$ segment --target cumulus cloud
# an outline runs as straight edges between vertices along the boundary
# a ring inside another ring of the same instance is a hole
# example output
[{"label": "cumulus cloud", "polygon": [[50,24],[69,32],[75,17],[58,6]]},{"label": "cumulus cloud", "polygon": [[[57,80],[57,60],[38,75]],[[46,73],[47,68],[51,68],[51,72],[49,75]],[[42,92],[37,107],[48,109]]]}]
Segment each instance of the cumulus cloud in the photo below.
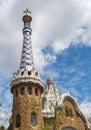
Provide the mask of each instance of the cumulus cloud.
[{"label": "cumulus cloud", "polygon": [[80,108],[84,114],[88,117],[89,117],[91,113],[90,114],[91,108],[91,102],[85,101],[84,101],[80,104]]},{"label": "cumulus cloud", "polygon": [[54,55],[52,55],[48,53],[47,54],[45,57],[45,60],[51,63],[52,61],[52,63],[55,62],[56,62],[56,56]]},{"label": "cumulus cloud", "polygon": [[[32,12],[32,16],[33,20],[31,24],[32,30],[32,43],[34,60],[36,68],[42,73],[44,72],[48,75],[52,74],[54,78],[55,77],[59,77],[59,74],[54,72],[53,70],[50,70],[50,72],[46,72],[42,69],[49,64],[52,63],[56,62],[56,54],[57,54],[68,48],[71,44],[75,44],[82,43],[91,46],[91,0],[82,0],[84,1],[78,0],[47,0],[46,1],[40,0],[35,1],[31,0],[0,0],[0,73],[3,72],[12,72],[16,71],[19,67],[21,55],[22,45],[23,39],[22,32],[23,24],[22,20],[23,12],[26,8],[29,8]],[[88,113],[91,109],[91,103],[87,102],[83,102],[80,106],[84,113],[85,112],[88,117]],[[53,55],[48,52],[45,55],[42,50],[46,48],[50,47],[52,49]],[[73,80],[72,78],[69,83],[72,86],[74,82],[79,80],[76,75]],[[5,94],[5,100],[8,99],[8,101],[11,97],[8,93],[10,92],[6,91]],[[0,86],[0,95],[4,90],[2,84]],[[74,95],[78,95],[78,91],[75,91]],[[71,68],[69,73],[75,71]],[[71,92],[73,93],[74,90],[72,88]],[[10,100],[9,105],[11,102]],[[66,72],[67,74],[67,69]]]},{"label": "cumulus cloud", "polygon": [[[68,1],[64,0],[64,1],[60,0],[54,1],[56,0],[47,0],[44,2],[41,0],[35,1],[37,2],[30,0],[25,1],[23,0],[14,0],[16,1],[11,0],[5,1],[7,0],[1,0],[0,11],[1,12],[0,29],[0,71],[13,70],[18,68],[20,61],[21,50],[22,44],[22,33],[23,23],[21,19],[23,14],[22,11],[26,8],[27,8],[31,9],[33,18],[32,25],[33,32],[32,35],[32,43],[34,54],[35,63],[38,68],[42,68],[48,64],[42,51],[45,47],[50,46],[55,54],[56,54],[69,47],[72,42],[75,44],[81,42],[81,40],[84,44],[91,45],[90,39],[91,35],[91,12],[91,4],[90,0],[87,1],[85,0],[82,2],[79,0],[70,0]],[[38,64],[38,60],[42,59],[42,63]],[[87,29],[83,27],[86,25]]]}]

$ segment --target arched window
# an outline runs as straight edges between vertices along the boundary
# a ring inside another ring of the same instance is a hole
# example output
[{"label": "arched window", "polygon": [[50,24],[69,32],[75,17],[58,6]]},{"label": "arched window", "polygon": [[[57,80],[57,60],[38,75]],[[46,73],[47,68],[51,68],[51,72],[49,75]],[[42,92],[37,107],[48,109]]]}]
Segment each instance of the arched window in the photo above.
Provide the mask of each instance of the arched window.
[{"label": "arched window", "polygon": [[69,110],[67,106],[65,108],[65,115],[68,116],[69,116]]},{"label": "arched window", "polygon": [[31,95],[32,93],[32,88],[30,87],[28,87],[28,94]]},{"label": "arched window", "polygon": [[21,122],[21,118],[20,115],[17,115],[16,118],[16,128],[20,127]]},{"label": "arched window", "polygon": [[37,114],[33,113],[31,115],[31,122],[32,126],[35,126],[36,124],[36,115]]},{"label": "arched window", "polygon": [[24,72],[23,70],[21,73],[21,76],[23,76]]},{"label": "arched window", "polygon": [[28,75],[31,75],[31,71],[28,71]]},{"label": "arched window", "polygon": [[42,109],[44,109],[44,106],[45,102],[42,98]]},{"label": "arched window", "polygon": [[21,90],[21,95],[24,95],[24,87],[22,87]]},{"label": "arched window", "polygon": [[79,115],[78,111],[74,111],[76,112],[76,116],[79,117]]},{"label": "arched window", "polygon": [[38,96],[38,90],[39,89],[35,88],[35,95]]},{"label": "arched window", "polygon": [[70,116],[73,117],[73,112],[71,108],[70,109]]}]

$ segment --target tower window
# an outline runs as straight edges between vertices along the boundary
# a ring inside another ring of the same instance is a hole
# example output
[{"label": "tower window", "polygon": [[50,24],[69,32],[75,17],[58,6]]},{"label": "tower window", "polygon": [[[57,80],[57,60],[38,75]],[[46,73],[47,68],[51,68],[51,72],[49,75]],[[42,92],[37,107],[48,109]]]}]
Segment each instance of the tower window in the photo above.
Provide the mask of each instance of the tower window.
[{"label": "tower window", "polygon": [[76,110],[76,116],[79,117],[79,114]]},{"label": "tower window", "polygon": [[16,128],[20,127],[21,122],[21,118],[20,115],[17,115],[16,118]]},{"label": "tower window", "polygon": [[38,72],[36,72],[35,75],[38,76]]},{"label": "tower window", "polygon": [[65,108],[65,112],[66,116],[69,116],[69,110],[67,106]]},{"label": "tower window", "polygon": [[32,93],[32,88],[30,87],[28,87],[28,94],[31,95]]},{"label": "tower window", "polygon": [[70,109],[70,116],[73,117],[73,112],[71,108]]},{"label": "tower window", "polygon": [[44,108],[45,104],[44,106],[45,102],[42,98],[42,109],[44,109]]},{"label": "tower window", "polygon": [[37,114],[33,113],[31,115],[31,122],[32,126],[35,126],[36,124],[36,115]]},{"label": "tower window", "polygon": [[22,70],[21,75],[22,77],[24,73],[24,72]]},{"label": "tower window", "polygon": [[39,89],[35,88],[35,95],[38,96],[38,90]]},{"label": "tower window", "polygon": [[15,93],[16,98],[18,95],[18,90],[16,88]]},{"label": "tower window", "polygon": [[22,87],[21,90],[21,95],[24,95],[24,87]]},{"label": "tower window", "polygon": [[31,75],[31,71],[28,71],[28,75]]}]

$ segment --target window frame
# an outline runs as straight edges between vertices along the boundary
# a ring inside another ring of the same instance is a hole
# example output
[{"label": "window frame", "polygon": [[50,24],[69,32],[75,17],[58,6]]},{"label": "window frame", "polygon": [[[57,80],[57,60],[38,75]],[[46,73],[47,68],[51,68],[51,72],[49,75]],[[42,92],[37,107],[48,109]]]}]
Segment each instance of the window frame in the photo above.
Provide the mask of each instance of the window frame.
[{"label": "window frame", "polygon": [[24,94],[24,89],[25,91],[24,87],[21,87],[21,91],[20,92],[23,97]]},{"label": "window frame", "polygon": [[[37,124],[37,116],[35,112],[32,112],[31,115],[31,125],[35,127]],[[35,118],[35,119],[34,120],[34,118]]]},{"label": "window frame", "polygon": [[[29,85],[27,92],[28,90],[28,94],[31,95],[32,95],[32,89]],[[30,90],[30,91],[29,92],[29,90]]]},{"label": "window frame", "polygon": [[18,115],[16,115],[16,128],[19,128],[21,124],[21,117],[18,113]]},{"label": "window frame", "polygon": [[68,118],[70,116],[69,109],[66,105],[65,107],[65,114]]}]

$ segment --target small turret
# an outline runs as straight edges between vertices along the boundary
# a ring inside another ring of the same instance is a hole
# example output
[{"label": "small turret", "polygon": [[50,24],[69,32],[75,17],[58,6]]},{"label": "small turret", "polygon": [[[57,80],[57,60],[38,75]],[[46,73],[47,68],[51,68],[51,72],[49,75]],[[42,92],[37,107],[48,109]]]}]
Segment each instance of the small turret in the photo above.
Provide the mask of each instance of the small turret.
[{"label": "small turret", "polygon": [[50,77],[47,79],[47,83],[48,87],[50,84],[54,85],[54,79],[53,81],[52,77]]}]

